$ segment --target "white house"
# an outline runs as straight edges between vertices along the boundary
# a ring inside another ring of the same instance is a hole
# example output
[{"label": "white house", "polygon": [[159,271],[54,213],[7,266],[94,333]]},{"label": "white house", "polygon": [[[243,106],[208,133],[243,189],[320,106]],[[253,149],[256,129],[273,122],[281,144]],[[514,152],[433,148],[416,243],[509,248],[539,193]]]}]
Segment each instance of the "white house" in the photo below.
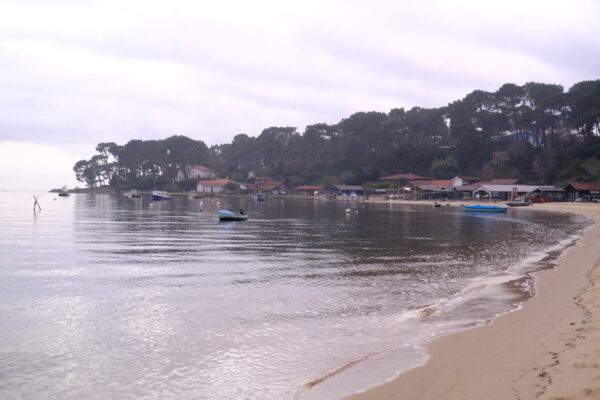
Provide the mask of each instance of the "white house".
[{"label": "white house", "polygon": [[[186,168],[187,179],[202,179],[200,180],[216,179],[216,172],[206,166],[202,165],[194,165]],[[183,171],[178,171],[177,181],[179,182],[184,180],[185,178]]]},{"label": "white house", "polygon": [[523,185],[512,185],[490,184],[482,184],[480,187],[473,191],[473,195],[476,196],[478,195],[483,197],[487,197],[493,199],[506,200],[511,198],[513,194],[520,196],[530,193],[539,188],[541,186]]},{"label": "white house", "polygon": [[200,180],[197,185],[197,191],[207,193],[218,193],[222,192],[227,184],[231,183],[235,184],[239,186],[239,184],[231,180],[227,179],[219,179],[215,180]]}]

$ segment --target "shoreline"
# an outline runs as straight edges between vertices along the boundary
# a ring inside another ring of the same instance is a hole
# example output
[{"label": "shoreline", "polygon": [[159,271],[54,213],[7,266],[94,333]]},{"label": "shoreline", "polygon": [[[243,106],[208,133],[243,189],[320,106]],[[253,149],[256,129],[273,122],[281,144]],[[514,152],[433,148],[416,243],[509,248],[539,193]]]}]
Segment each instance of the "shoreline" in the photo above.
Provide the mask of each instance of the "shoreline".
[{"label": "shoreline", "polygon": [[[537,399],[562,400],[584,398],[600,398],[600,333],[600,287],[593,282],[600,278],[600,206],[593,203],[547,203],[534,205],[536,210],[582,214],[594,222],[585,230],[576,245],[571,247],[561,256],[557,267],[531,273],[535,280],[536,294],[518,309],[494,319],[491,323],[438,338],[425,345],[429,358],[425,364],[405,372],[388,382],[345,398],[349,400],[400,399]],[[406,200],[398,204],[410,204]],[[450,203],[457,207],[461,203]]]}]

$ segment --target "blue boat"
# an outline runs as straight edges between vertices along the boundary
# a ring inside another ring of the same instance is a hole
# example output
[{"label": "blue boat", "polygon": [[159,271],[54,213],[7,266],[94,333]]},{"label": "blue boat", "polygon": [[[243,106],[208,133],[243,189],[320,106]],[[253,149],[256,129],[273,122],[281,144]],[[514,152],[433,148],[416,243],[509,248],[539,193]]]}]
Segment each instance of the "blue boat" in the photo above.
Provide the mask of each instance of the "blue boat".
[{"label": "blue boat", "polygon": [[158,191],[156,190],[152,192],[152,200],[154,201],[171,200],[171,194],[165,191]]},{"label": "blue boat", "polygon": [[495,205],[462,205],[464,211],[469,212],[487,212],[506,213],[507,209],[506,207],[503,207]]},{"label": "blue boat", "polygon": [[237,214],[231,211],[222,209],[218,211],[218,216],[220,221],[244,221],[248,219],[248,216],[244,214]]},{"label": "blue boat", "polygon": [[256,201],[265,201],[266,199],[266,194],[262,192],[258,192],[255,197],[256,199]]}]

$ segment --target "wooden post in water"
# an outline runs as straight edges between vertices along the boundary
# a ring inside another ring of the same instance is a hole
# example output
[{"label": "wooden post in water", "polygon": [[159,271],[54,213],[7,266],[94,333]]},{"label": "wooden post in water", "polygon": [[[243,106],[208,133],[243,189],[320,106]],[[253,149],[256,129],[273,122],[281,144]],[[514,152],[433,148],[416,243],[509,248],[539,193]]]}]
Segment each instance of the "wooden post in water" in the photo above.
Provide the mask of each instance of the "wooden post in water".
[{"label": "wooden post in water", "polygon": [[33,210],[35,215],[36,211],[36,205],[41,213],[41,207],[38,201],[39,195],[37,196],[33,195],[34,201]]}]

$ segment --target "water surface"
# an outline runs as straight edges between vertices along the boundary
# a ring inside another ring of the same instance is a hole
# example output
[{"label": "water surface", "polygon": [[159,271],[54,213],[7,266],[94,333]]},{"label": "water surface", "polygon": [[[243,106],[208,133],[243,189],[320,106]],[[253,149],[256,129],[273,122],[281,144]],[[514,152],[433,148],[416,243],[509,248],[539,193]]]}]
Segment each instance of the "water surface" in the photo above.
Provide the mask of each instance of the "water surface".
[{"label": "water surface", "polygon": [[[437,335],[488,321],[498,314],[513,309],[534,290],[526,272],[547,266],[546,252],[564,248],[586,223],[576,216],[510,209],[507,215],[464,214],[458,208],[397,205],[359,205],[346,203],[278,200],[256,203],[249,199],[175,199],[153,204],[148,198],[136,199],[106,195],[40,196],[43,212],[33,215],[31,193],[0,193],[0,217],[5,224],[0,240],[0,398],[240,399],[337,398],[391,378],[393,374],[424,362],[423,343]],[[216,210],[225,207],[247,209],[250,222],[217,223]]]}]

